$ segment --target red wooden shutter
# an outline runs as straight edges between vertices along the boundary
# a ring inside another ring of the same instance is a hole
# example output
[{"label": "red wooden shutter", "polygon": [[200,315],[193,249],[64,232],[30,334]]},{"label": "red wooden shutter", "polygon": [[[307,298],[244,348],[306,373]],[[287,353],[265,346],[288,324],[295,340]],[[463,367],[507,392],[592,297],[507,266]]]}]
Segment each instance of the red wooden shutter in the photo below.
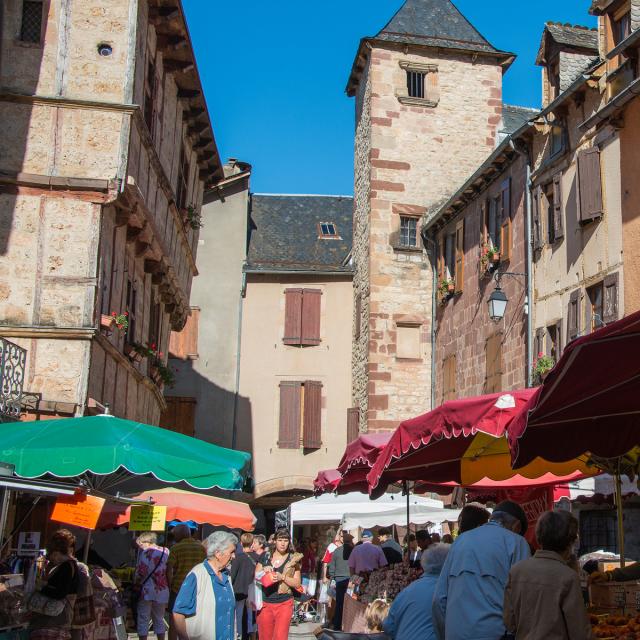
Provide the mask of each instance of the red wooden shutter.
[{"label": "red wooden shutter", "polygon": [[570,294],[567,318],[567,341],[569,342],[578,336],[580,329],[580,324],[579,320],[580,314],[580,289],[574,291]]},{"label": "red wooden shutter", "polygon": [[322,291],[317,289],[304,289],[302,303],[302,336],[301,345],[316,345],[320,344],[320,327],[321,301]]},{"label": "red wooden shutter", "polygon": [[304,386],[304,408],[303,431],[303,445],[305,449],[316,449],[320,448],[322,444],[321,435],[321,414],[322,392],[322,383],[315,381],[305,381]]},{"label": "red wooden shutter", "polygon": [[301,329],[302,325],[302,313],[303,293],[303,289],[285,289],[285,324],[283,342],[289,345],[300,345],[302,337]]},{"label": "red wooden shutter", "polygon": [[617,272],[607,276],[604,280],[603,287],[603,322],[606,324],[618,320],[618,283],[619,277]]},{"label": "red wooden shutter", "polygon": [[356,440],[359,434],[359,421],[360,413],[359,408],[347,408],[347,445],[355,440]]},{"label": "red wooden shutter", "polygon": [[579,152],[578,159],[579,207],[579,222],[586,223],[603,215],[600,151],[596,146]]},{"label": "red wooden shutter", "polygon": [[300,382],[284,381],[280,383],[280,406],[279,429],[278,447],[284,449],[299,449],[301,413],[301,392],[302,386]]},{"label": "red wooden shutter", "polygon": [[532,222],[533,226],[532,233],[533,237],[532,238],[534,251],[542,247],[542,240],[541,217],[540,213],[541,205],[541,188],[538,186],[533,189],[533,199],[532,203],[533,207]]},{"label": "red wooden shutter", "polygon": [[554,175],[553,180],[553,194],[554,210],[553,214],[554,232],[554,237],[556,241],[562,238],[564,234],[563,223],[563,211],[562,178],[562,174],[561,172]]}]

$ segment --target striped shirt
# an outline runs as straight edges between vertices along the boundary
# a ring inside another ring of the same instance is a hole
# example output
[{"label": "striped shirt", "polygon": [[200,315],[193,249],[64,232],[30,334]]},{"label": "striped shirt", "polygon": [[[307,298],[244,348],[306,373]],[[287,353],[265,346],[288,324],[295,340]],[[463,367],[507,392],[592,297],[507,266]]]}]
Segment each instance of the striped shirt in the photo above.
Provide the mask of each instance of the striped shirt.
[{"label": "striped shirt", "polygon": [[168,564],[172,571],[172,579],[170,589],[173,594],[178,592],[187,574],[198,564],[203,562],[206,556],[206,552],[202,543],[191,538],[186,538],[173,545],[170,550]]}]

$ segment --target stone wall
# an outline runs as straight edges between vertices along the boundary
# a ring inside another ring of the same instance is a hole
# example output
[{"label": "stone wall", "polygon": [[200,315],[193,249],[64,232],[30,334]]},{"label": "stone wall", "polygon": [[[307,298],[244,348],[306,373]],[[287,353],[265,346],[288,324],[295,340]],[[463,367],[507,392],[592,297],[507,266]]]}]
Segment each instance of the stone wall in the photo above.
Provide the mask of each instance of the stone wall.
[{"label": "stone wall", "polygon": [[[393,45],[373,49],[358,89],[356,147],[356,208],[354,254],[356,261],[356,293],[370,285],[368,304],[362,304],[364,317],[368,314],[368,351],[364,365],[363,336],[354,349],[354,401],[361,407],[361,429],[371,431],[393,429],[402,420],[431,409],[431,310],[432,272],[427,255],[422,251],[401,251],[393,248],[390,239],[399,228],[401,215],[422,216],[427,209],[450,195],[495,147],[497,128],[501,120],[502,70],[495,62],[479,58],[473,61],[471,55],[432,52],[411,48],[406,53]],[[404,103],[396,96],[406,92],[406,73],[400,63],[430,64],[437,67],[438,102],[437,107]],[[403,326],[418,327],[420,347],[416,358],[397,358],[398,328]],[[369,237],[368,277],[358,263],[363,260],[366,244],[358,240],[361,234]],[[370,178],[369,203],[365,202],[367,190],[357,187],[365,182],[362,173],[368,170]],[[363,373],[366,374],[367,402],[365,406]]]}]

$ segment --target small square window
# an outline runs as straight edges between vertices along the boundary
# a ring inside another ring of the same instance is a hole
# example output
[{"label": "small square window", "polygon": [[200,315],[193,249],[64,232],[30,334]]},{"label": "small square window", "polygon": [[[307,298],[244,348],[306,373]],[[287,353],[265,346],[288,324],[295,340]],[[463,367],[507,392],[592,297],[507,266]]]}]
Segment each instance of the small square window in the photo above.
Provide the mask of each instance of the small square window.
[{"label": "small square window", "polygon": [[400,245],[406,247],[417,247],[417,218],[401,216],[400,223]]},{"label": "small square window", "polygon": [[425,73],[414,71],[407,71],[407,85],[409,97],[420,98],[425,98]]},{"label": "small square window", "polygon": [[42,35],[43,5],[42,0],[23,0],[22,11],[22,17],[20,35],[20,41],[40,44]]},{"label": "small square window", "polygon": [[338,238],[337,229],[335,223],[329,222],[320,222],[319,225],[320,237],[327,238]]}]

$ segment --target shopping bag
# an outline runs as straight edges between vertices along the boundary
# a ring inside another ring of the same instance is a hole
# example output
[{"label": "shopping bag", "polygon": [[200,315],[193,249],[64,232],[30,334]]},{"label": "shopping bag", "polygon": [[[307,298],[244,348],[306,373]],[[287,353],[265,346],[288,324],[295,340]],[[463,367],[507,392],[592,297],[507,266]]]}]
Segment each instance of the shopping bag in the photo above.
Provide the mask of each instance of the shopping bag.
[{"label": "shopping bag", "polygon": [[328,586],[326,583],[322,583],[319,596],[317,601],[321,604],[325,604],[329,601],[328,590]]},{"label": "shopping bag", "polygon": [[252,610],[257,612],[261,610],[263,605],[263,600],[262,587],[257,583],[255,582],[249,585],[247,599],[248,603],[248,607]]}]

